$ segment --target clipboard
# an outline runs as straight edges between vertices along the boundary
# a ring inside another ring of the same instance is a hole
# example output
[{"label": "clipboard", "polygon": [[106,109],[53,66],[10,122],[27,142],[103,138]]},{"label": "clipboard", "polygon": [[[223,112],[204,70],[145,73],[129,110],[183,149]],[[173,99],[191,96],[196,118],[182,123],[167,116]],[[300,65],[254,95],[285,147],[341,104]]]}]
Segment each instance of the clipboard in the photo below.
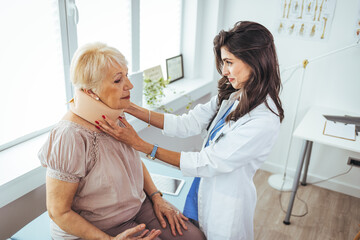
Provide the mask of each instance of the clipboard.
[{"label": "clipboard", "polygon": [[356,137],[355,124],[345,124],[340,122],[326,121],[325,121],[323,133],[325,135],[338,138],[352,141],[356,141]]}]

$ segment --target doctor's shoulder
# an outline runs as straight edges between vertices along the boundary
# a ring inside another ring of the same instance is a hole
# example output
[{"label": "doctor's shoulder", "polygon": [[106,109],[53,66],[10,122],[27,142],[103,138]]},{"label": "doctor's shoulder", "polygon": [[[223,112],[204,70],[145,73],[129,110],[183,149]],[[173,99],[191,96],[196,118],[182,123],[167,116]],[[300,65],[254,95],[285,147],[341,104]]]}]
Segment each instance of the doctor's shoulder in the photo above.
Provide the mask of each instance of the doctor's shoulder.
[{"label": "doctor's shoulder", "polygon": [[271,134],[277,134],[280,129],[281,122],[280,121],[280,117],[278,116],[278,112],[274,110],[272,111],[268,108],[266,107],[261,110],[262,111],[258,111],[254,114],[253,118],[258,122],[259,127],[261,127],[264,132]]},{"label": "doctor's shoulder", "polygon": [[265,103],[262,103],[250,112],[241,118],[243,118],[243,124],[249,123],[250,121],[252,122],[256,122],[258,127],[263,127],[265,131],[273,130],[274,131],[278,131],[278,130],[280,126],[280,118],[278,114],[278,112],[276,108],[270,104],[269,105],[271,109],[271,111]]}]

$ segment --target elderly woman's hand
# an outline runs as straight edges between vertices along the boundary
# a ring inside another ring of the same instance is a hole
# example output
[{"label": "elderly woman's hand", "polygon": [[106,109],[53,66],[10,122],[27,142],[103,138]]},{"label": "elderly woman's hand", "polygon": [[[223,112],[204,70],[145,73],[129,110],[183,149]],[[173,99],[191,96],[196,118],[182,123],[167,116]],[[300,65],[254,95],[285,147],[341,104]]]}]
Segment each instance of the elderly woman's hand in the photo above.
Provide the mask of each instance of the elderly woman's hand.
[{"label": "elderly woman's hand", "polygon": [[169,223],[171,231],[174,236],[176,236],[176,230],[181,235],[183,235],[181,227],[182,228],[186,230],[187,230],[187,226],[185,224],[184,220],[188,222],[188,218],[184,216],[181,212],[169,203],[164,200],[160,195],[154,195],[152,198],[153,205],[155,213],[159,221],[163,228],[167,227],[166,226],[166,221],[164,220],[164,216],[166,217]]},{"label": "elderly woman's hand", "polygon": [[129,145],[135,149],[139,151],[138,147],[143,141],[138,135],[137,133],[131,125],[127,122],[125,118],[119,117],[119,119],[124,125],[124,127],[121,127],[118,125],[113,121],[105,116],[103,116],[103,117],[107,124],[103,123],[99,121],[96,123],[98,123],[97,127],[104,132],[110,135],[117,140]]},{"label": "elderly woman's hand", "polygon": [[[145,240],[152,240],[159,236],[161,232],[160,230],[153,230],[147,235],[149,236],[143,237],[150,231],[148,230],[144,230],[145,228],[145,224],[141,224],[137,226],[129,229],[123,232],[115,237],[111,237],[111,240],[136,240],[140,239]],[[141,231],[142,231],[144,231],[138,236],[132,236],[135,234]]]}]

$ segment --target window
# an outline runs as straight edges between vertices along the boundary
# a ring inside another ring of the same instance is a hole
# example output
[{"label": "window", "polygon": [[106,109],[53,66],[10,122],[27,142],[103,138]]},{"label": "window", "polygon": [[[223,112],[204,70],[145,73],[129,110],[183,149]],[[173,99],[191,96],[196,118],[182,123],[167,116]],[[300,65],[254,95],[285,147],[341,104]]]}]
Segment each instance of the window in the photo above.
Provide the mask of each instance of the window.
[{"label": "window", "polygon": [[81,46],[86,43],[98,41],[103,42],[118,49],[125,57],[129,64],[129,69],[131,69],[131,8],[131,0],[107,0],[103,1],[95,0],[77,0],[76,3],[79,13],[79,21],[77,25],[77,32],[78,46]]},{"label": "window", "polygon": [[56,123],[66,111],[66,104],[63,61],[58,5],[57,0],[18,0],[5,2],[0,9],[0,27],[1,31],[0,46],[0,86],[2,90],[0,96],[0,109],[1,113],[0,124],[0,151],[27,138],[33,137],[35,133]]},{"label": "window", "polygon": [[72,91],[69,76],[69,67],[71,59],[77,47],[89,42],[101,41],[117,48],[124,54],[129,64],[129,73],[157,65],[165,63],[165,59],[180,54],[180,48],[182,0],[36,0],[30,1],[24,0],[6,1],[0,10],[0,23],[1,35],[6,37],[0,37],[0,86],[3,91],[0,95],[0,109],[2,116],[0,120],[0,151],[39,135],[47,131],[63,116],[67,109],[67,99],[71,99]]},{"label": "window", "polygon": [[[194,74],[194,63],[199,56],[200,43],[197,36],[211,35],[216,29],[218,25],[211,22],[207,25],[205,34],[197,26],[202,20],[197,17],[197,11],[202,9],[203,1],[181,0],[105,0],[101,1],[87,0],[17,0],[5,2],[0,9],[0,85],[1,89],[0,100],[1,119],[0,124],[0,208],[43,184],[44,184],[44,169],[40,165],[36,155],[48,134],[35,137],[49,130],[63,115],[67,109],[67,101],[73,96],[69,75],[70,60],[78,46],[84,43],[101,40],[116,47],[123,52],[130,65],[129,74],[159,63],[169,57],[183,53],[188,80],[173,83],[180,86],[180,90],[196,96],[209,92],[213,85],[206,81],[213,77],[201,78]],[[103,17],[111,21],[122,16],[108,16],[108,12],[112,14],[129,14],[125,18],[128,23],[118,22],[128,28],[119,40],[112,36],[112,27],[103,32],[102,25],[96,26],[96,20],[104,24]],[[184,104],[184,97],[169,97],[170,106]],[[161,37],[149,39],[149,34],[155,30]],[[100,1],[102,5],[97,5],[97,12],[92,11],[90,6]],[[147,11],[151,11],[162,17],[154,19]],[[218,11],[218,2],[213,2],[214,7],[209,9]],[[186,31],[186,36],[182,39],[180,31]],[[153,2],[152,6],[146,6],[147,2]],[[86,21],[93,21],[94,24],[87,24]],[[153,22],[146,27],[147,21]],[[142,126],[136,123],[135,128]],[[159,50],[153,52],[152,47]],[[120,5],[125,8],[119,10]],[[140,69],[140,55],[142,60]],[[126,45],[125,49],[120,48]]]},{"label": "window", "polygon": [[182,0],[140,0],[140,65],[141,69],[146,69],[161,64],[163,72],[166,69],[165,64],[165,59],[181,54],[180,53],[181,26]]}]

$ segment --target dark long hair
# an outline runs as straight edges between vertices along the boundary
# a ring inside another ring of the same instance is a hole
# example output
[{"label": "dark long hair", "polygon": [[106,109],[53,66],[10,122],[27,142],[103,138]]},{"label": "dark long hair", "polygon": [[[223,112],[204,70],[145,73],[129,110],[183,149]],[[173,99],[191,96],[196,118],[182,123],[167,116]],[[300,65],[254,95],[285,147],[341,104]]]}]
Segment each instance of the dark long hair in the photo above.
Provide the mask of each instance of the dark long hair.
[{"label": "dark long hair", "polygon": [[[214,39],[214,51],[217,71],[222,75],[223,62],[221,56],[221,48],[224,47],[228,51],[251,67],[252,70],[249,78],[240,89],[241,93],[241,100],[235,111],[229,114],[226,119],[226,123],[231,120],[235,121],[245,115],[264,102],[267,107],[275,114],[279,117],[281,123],[284,117],[284,113],[279,95],[281,88],[281,82],[278,61],[273,37],[269,30],[258,23],[246,21],[240,21],[235,24],[233,28],[228,31],[222,30]],[[233,88],[225,75],[218,81],[218,99],[219,97],[218,110],[223,100],[228,99],[232,92],[239,91]],[[278,113],[274,112],[269,106],[266,100],[268,94],[277,106]]]}]

